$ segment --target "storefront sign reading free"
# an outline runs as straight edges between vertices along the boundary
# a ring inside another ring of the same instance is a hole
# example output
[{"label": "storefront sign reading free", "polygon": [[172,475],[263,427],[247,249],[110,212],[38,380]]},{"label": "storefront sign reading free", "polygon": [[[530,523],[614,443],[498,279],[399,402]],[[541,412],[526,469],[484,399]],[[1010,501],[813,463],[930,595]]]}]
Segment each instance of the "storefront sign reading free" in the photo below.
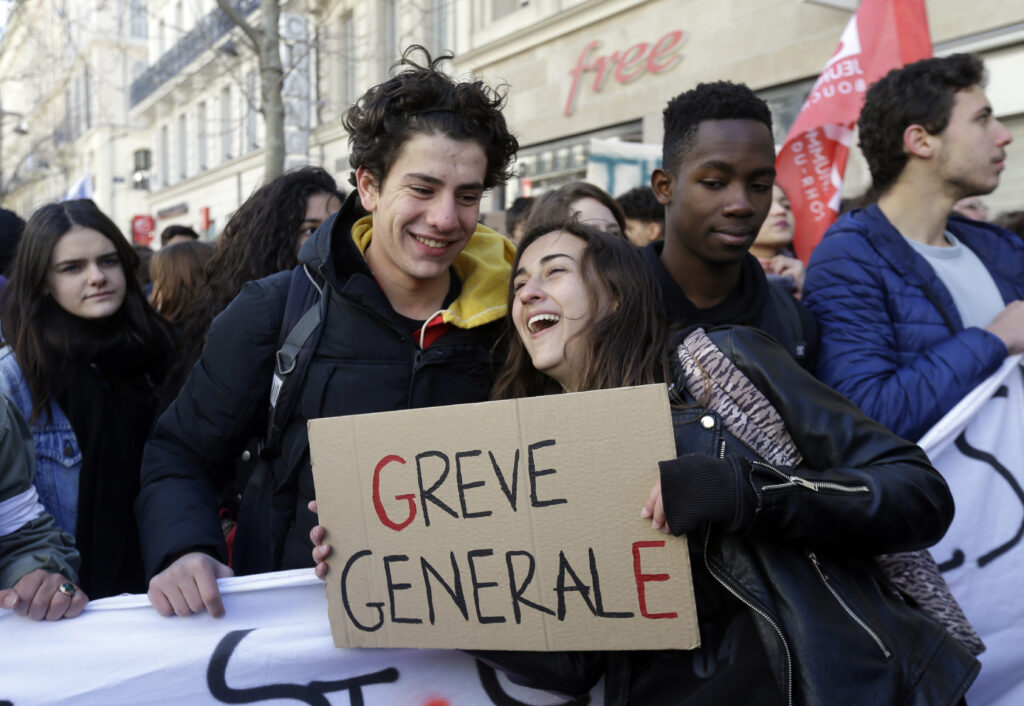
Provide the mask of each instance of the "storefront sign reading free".
[{"label": "storefront sign reading free", "polygon": [[563,113],[568,116],[574,112],[579,85],[585,73],[593,73],[592,89],[596,92],[602,91],[609,77],[622,84],[631,83],[647,73],[660,74],[674,68],[682,59],[679,51],[687,36],[682,30],[672,30],[652,44],[640,42],[623,51],[616,50],[604,55],[595,55],[602,43],[597,40],[591,41],[582,50],[576,64],[569,72],[573,79]]}]

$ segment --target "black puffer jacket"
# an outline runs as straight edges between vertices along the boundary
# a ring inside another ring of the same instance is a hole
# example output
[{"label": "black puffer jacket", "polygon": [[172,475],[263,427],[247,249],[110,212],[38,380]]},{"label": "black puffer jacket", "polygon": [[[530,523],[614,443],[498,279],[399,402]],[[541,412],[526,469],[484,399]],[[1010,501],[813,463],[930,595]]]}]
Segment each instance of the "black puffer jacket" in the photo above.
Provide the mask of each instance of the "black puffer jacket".
[{"label": "black puffer jacket", "polygon": [[[895,436],[796,365],[771,339],[755,330],[736,327],[709,331],[712,340],[777,409],[806,462],[800,467],[775,473],[745,462],[758,456],[726,431],[716,413],[696,406],[673,412],[678,452],[729,459],[742,473],[741,492],[754,496],[743,534],[727,532],[717,523],[704,523],[701,530],[688,536],[700,614],[704,611],[699,590],[702,578],[710,580],[720,593],[737,598],[750,612],[784,704],[912,704],[926,706],[958,703],[977,674],[980,665],[938,625],[905,602],[869,559],[873,555],[923,548],[940,539],[953,517],[953,502],[947,486],[919,448]],[[585,694],[605,673],[607,705],[661,703],[666,685],[682,681],[671,660],[652,658],[653,652],[530,653],[476,653],[524,683],[573,695]],[[703,703],[699,694],[677,692],[672,703]],[[666,511],[671,523],[673,512],[666,494]]]},{"label": "black puffer jacket", "polygon": [[[414,328],[393,310],[366,264],[361,249],[372,237],[352,195],[339,213],[326,221],[303,247],[299,259],[326,279],[329,300],[322,334],[290,420],[281,433],[280,454],[273,458],[270,477],[273,496],[259,531],[274,539],[273,558],[263,570],[313,566],[308,535],[316,519],[305,506],[314,496],[306,423],[314,418],[481,401],[487,399],[493,377],[492,348],[502,322],[513,251],[503,237],[480,226],[452,267],[459,275],[444,317],[453,327],[423,351],[418,344]],[[142,490],[136,504],[147,574],[151,576],[187,551],[203,550],[226,562],[227,555],[217,514],[220,490],[234,472],[233,463],[249,441],[265,429],[269,393],[291,274],[284,272],[247,284],[237,298],[213,321],[203,354],[180,393],[160,419],[145,452],[142,470]],[[249,541],[253,528],[239,521],[236,549]]]}]

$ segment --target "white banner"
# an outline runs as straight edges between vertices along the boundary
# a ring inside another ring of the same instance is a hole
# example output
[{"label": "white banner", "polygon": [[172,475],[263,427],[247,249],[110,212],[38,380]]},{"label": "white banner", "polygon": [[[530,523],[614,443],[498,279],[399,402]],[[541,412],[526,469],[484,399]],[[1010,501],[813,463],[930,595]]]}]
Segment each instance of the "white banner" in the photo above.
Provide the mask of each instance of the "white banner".
[{"label": "white banner", "polygon": [[[220,580],[227,616],[217,620],[204,613],[184,618],[161,618],[143,595],[125,595],[91,602],[79,617],[50,623],[34,621],[0,610],[0,706],[147,704],[250,704],[272,705],[413,706],[550,706],[567,703],[564,699],[518,686],[459,651],[405,649],[336,649],[331,638],[323,583],[309,569]],[[603,704],[601,683],[587,699],[571,703]]]},{"label": "white banner", "polygon": [[931,550],[953,592],[988,649],[980,656],[982,671],[966,698],[971,706],[1019,706],[1024,703],[1024,594],[1020,593],[1024,580],[1024,445],[1024,371],[1021,354],[1008,359],[1001,368],[957,405],[919,442],[950,486],[956,505],[956,515],[945,537]]}]

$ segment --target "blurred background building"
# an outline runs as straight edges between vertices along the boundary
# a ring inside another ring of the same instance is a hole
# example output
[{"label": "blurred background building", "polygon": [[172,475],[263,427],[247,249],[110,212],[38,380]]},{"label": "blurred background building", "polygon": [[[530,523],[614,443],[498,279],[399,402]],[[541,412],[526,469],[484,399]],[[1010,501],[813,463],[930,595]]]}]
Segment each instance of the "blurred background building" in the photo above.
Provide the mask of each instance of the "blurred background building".
[{"label": "blurred background building", "polygon": [[[508,118],[521,141],[517,179],[492,194],[484,210],[499,210],[516,198],[588,175],[616,194],[644,181],[660,156],[661,111],[670,98],[702,81],[726,79],[748,83],[772,105],[780,145],[813,83],[834,49],[857,3],[853,0],[737,0],[715,4],[700,0],[262,0],[231,0],[232,13],[225,13],[216,0],[22,0],[13,2],[0,47],[0,199],[27,217],[35,207],[69,192],[90,193],[128,234],[137,215],[153,218],[156,231],[175,223],[192,226],[210,239],[265,177],[267,148],[281,141],[285,167],[307,162],[325,167],[348,189],[349,164],[341,113],[369,86],[385,78],[404,47],[416,43],[456,53],[451,71],[509,85]],[[974,50],[984,57],[990,73],[989,94],[996,112],[1014,135],[1000,189],[986,198],[994,213],[1024,207],[1024,94],[1017,79],[1024,71],[1024,3],[1001,0],[926,0],[935,55]],[[279,54],[283,73],[283,130],[269,130],[261,87],[261,60],[252,39],[260,33],[265,11],[278,12]],[[868,184],[865,165],[853,157],[843,190],[853,196]]]}]

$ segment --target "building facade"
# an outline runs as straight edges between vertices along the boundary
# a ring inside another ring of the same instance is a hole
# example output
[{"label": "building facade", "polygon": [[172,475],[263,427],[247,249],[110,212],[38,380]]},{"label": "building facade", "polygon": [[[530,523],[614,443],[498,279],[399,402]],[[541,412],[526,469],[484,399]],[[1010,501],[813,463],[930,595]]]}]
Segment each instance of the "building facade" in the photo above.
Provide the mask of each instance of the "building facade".
[{"label": "building facade", "polygon": [[126,231],[132,214],[147,211],[149,194],[132,188],[130,180],[134,153],[149,147],[149,129],[130,120],[128,98],[125,87],[147,64],[145,3],[141,0],[124,0],[118,3],[95,0],[52,2],[48,0],[21,0],[13,4],[0,45],[0,192],[3,204],[26,218],[39,206],[68,194],[91,197]]},{"label": "building facade", "polygon": [[[851,0],[740,0],[723,4],[690,0],[280,0],[281,55],[285,66],[286,149],[288,165],[309,163],[325,167],[345,189],[350,189],[347,139],[340,116],[367,88],[383,79],[404,48],[413,43],[456,54],[450,70],[508,86],[507,118],[521,141],[517,179],[492,194],[483,208],[498,211],[519,195],[539,193],[571,179],[597,176],[614,194],[646,181],[659,156],[662,109],[670,98],[702,81],[725,79],[747,83],[771,104],[775,118],[777,143],[781,144],[813,82],[834,50],[856,4]],[[57,138],[48,148],[63,154],[59,169],[37,146],[31,197],[9,189],[4,201],[21,207],[67,190],[81,174],[90,174],[100,206],[116,212],[121,226],[133,215],[154,216],[157,232],[170,224],[186,224],[213,238],[231,214],[263,181],[263,154],[267,138],[260,109],[258,64],[244,33],[210,0],[89,0],[65,5],[89,16],[75,27],[95,28],[118,48],[120,62],[103,64],[99,54],[48,62],[60,76],[46,80],[61,88],[35,109],[9,86],[18,61],[45,65],[25,47],[26,6],[43,6],[42,0],[21,0],[1,45],[0,185],[15,168],[14,144],[32,145],[17,115],[49,116]],[[1024,71],[1024,4],[993,0],[925,0],[936,55],[975,50],[985,58],[990,74],[988,91],[997,114],[1014,134],[1000,188],[986,199],[994,213],[1024,207],[1024,96],[1015,77]],[[867,170],[854,153],[843,190],[852,196],[868,186]],[[254,27],[260,24],[260,0],[235,0],[234,5]],[[103,93],[95,84],[129,74],[119,98]],[[122,117],[101,115],[102,109],[127,105]],[[53,51],[60,57],[61,37],[56,32]],[[122,18],[114,25],[100,22],[106,15]]]}]

